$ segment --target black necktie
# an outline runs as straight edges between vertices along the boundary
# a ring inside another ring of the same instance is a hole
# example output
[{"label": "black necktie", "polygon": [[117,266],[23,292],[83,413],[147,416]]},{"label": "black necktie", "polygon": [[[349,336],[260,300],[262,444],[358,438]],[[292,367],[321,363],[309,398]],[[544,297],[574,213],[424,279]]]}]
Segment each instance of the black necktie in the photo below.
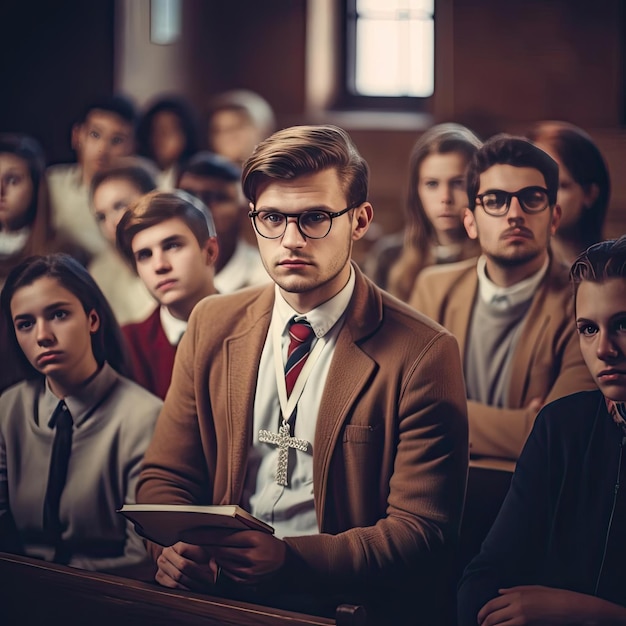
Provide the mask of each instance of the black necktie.
[{"label": "black necktie", "polygon": [[55,433],[50,464],[48,481],[44,505],[43,524],[44,530],[50,534],[51,540],[57,550],[55,561],[63,560],[58,557],[61,541],[62,527],[59,515],[59,508],[61,495],[65,486],[69,461],[71,450],[73,422],[72,417],[65,402],[61,400],[57,406],[48,425],[55,427]]}]

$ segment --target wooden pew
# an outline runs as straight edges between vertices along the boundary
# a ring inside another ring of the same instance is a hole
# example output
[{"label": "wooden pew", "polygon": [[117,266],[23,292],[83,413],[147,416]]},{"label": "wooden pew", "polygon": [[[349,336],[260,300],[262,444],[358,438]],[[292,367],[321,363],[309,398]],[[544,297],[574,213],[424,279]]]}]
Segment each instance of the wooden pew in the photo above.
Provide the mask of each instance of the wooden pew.
[{"label": "wooden pew", "polygon": [[71,626],[172,626],[223,626],[332,626],[363,626],[367,624],[363,609],[352,605],[342,605],[338,607],[335,620],[189,592],[168,590],[154,584],[52,564],[24,557],[0,553],[0,623],[4,626],[56,625]]},{"label": "wooden pew", "polygon": [[495,519],[508,490],[515,467],[515,462],[497,458],[484,457],[470,459],[468,481],[464,514],[461,526],[460,539],[459,574],[473,557],[477,554],[484,539]]}]

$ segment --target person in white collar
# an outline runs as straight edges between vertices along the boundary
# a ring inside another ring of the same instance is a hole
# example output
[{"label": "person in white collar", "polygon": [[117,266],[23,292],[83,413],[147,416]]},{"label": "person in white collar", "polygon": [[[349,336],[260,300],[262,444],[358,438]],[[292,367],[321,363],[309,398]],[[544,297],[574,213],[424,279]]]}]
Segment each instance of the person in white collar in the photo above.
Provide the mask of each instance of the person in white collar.
[{"label": "person in white collar", "polygon": [[72,127],[72,147],[76,150],[77,162],[73,164],[57,164],[49,167],[47,173],[53,224],[60,234],[83,248],[94,258],[106,250],[107,243],[96,222],[90,208],[89,192],[92,179],[96,172],[110,167],[115,159],[131,155],[135,147],[136,110],[133,101],[120,94],[98,98],[86,106],[80,120]]},{"label": "person in white collar", "polygon": [[581,389],[592,389],[594,385],[585,366],[571,321],[573,300],[565,264],[550,252],[550,242],[558,227],[561,211],[556,201],[558,186],[558,165],[549,155],[523,138],[499,135],[490,139],[475,155],[468,166],[467,181],[469,206],[465,212],[464,224],[470,237],[479,240],[482,256],[478,259],[429,270],[420,277],[410,304],[439,322],[458,337],[463,357],[469,411],[471,454],[517,459],[539,410],[545,403]]},{"label": "person in white collar", "polygon": [[[270,283],[270,277],[263,266],[257,246],[253,246],[245,240],[243,230],[246,204],[241,187],[241,168],[222,156],[203,150],[190,158],[181,168],[177,187],[199,198],[211,211],[215,224],[219,245],[219,252],[215,265],[215,285],[220,293],[231,293],[245,287]],[[245,224],[245,228],[251,228],[250,224]]]},{"label": "person in white collar", "polygon": [[217,292],[213,282],[215,261],[219,250],[212,215],[206,206],[198,199],[185,192],[176,190],[171,192],[153,192],[145,195],[129,206],[116,228],[116,244],[119,251],[132,266],[160,306],[142,322],[127,324],[121,328],[129,348],[132,366],[132,378],[159,397],[164,398],[169,387],[176,350],[192,310],[201,299]]},{"label": "person in white collar", "polygon": [[374,215],[368,195],[368,167],[345,131],[333,126],[302,126],[283,129],[259,144],[243,167],[243,186],[263,263],[275,284],[207,298],[194,309],[179,348],[172,381],[141,479],[141,503],[238,504],[275,528],[275,534],[244,530],[227,537],[216,534],[213,545],[197,546],[181,542],[165,548],[148,544],[158,566],[156,579],[162,586],[231,594],[297,610],[333,611],[340,602],[365,603],[374,624],[401,623],[411,614],[423,615],[428,623],[446,624],[452,606],[450,578],[464,494],[467,460],[466,406],[458,348],[450,333],[373,285],[351,261],[352,244],[364,236]]}]

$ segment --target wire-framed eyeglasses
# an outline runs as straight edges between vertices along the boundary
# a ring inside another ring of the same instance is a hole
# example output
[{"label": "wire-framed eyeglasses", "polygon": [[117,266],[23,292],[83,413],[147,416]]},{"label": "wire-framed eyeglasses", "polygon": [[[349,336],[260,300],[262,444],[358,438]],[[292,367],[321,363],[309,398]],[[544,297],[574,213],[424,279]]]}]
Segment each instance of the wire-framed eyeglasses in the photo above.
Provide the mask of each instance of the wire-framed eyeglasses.
[{"label": "wire-framed eyeglasses", "polygon": [[529,186],[514,192],[509,192],[501,190],[489,190],[482,194],[476,196],[477,201],[481,204],[486,213],[492,216],[503,216],[507,214],[510,208],[511,202],[513,197],[517,198],[523,211],[528,214],[540,213],[549,206],[549,201],[548,190],[539,186]]},{"label": "wire-framed eyeglasses", "polygon": [[322,239],[329,234],[334,219],[357,207],[361,202],[351,205],[340,211],[334,212],[318,209],[307,210],[300,213],[285,213],[273,210],[253,210],[248,213],[253,222],[254,228],[259,235],[267,239],[277,239],[283,236],[286,231],[288,221],[291,217],[296,220],[298,230],[303,237],[311,239]]}]

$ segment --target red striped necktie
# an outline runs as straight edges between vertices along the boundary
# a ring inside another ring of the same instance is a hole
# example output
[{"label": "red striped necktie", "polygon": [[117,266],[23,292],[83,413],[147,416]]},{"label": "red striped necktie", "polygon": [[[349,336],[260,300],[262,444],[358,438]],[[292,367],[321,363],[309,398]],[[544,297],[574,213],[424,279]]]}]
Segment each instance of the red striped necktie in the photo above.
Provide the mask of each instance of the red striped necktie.
[{"label": "red striped necktie", "polygon": [[296,381],[309,355],[312,343],[315,336],[314,332],[310,324],[305,320],[298,322],[292,320],[289,327],[290,343],[288,349],[288,353],[287,362],[285,366],[285,377],[287,396],[289,397],[292,391]]}]

